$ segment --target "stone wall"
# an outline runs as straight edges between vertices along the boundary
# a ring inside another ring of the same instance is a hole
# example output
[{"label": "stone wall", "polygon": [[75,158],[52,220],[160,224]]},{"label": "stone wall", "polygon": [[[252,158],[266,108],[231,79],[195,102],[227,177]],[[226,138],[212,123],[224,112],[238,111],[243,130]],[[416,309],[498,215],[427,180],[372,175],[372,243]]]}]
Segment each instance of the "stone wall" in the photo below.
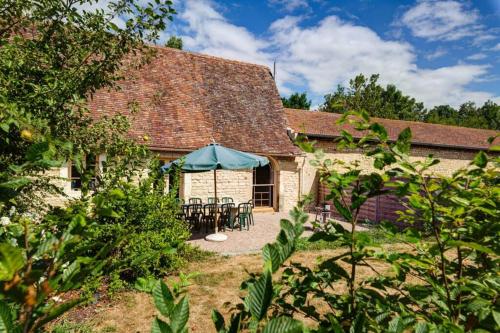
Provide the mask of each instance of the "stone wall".
[{"label": "stone wall", "polygon": [[[217,170],[217,195],[219,198],[226,197],[232,197],[236,204],[249,201],[252,197],[252,189],[253,175],[252,170],[240,170],[236,171],[230,170]],[[181,194],[186,201],[192,197],[200,197],[205,204],[207,201],[208,197],[214,197],[214,175],[213,170],[209,172],[195,173],[183,175],[183,181],[181,181],[181,186],[183,190]]]},{"label": "stone wall", "polygon": [[[412,147],[411,156],[411,160],[423,160],[430,154],[439,159],[440,163],[434,166],[430,170],[431,173],[447,176],[449,176],[455,171],[468,165],[477,152],[457,149],[436,147]],[[373,167],[373,160],[356,151],[336,151],[334,140],[317,140],[316,147],[323,149],[325,153],[324,159],[329,159],[333,160],[337,159],[347,163],[359,160],[362,169],[366,172],[379,171]],[[302,194],[310,193],[314,196],[318,196],[319,185],[318,182],[318,175],[315,168],[309,164],[314,158],[313,154],[305,154],[305,160],[302,173],[303,178],[302,182],[303,186],[302,190]]]},{"label": "stone wall", "polygon": [[[273,168],[276,188],[274,208],[282,212],[287,212],[295,206],[300,198],[310,194],[313,198],[313,207],[317,201],[319,186],[319,178],[315,167],[310,165],[310,161],[315,158],[311,153],[296,157],[271,159]],[[236,203],[246,202],[252,198],[253,170],[234,171],[228,170],[217,170],[217,180],[218,197],[228,196],[233,198]],[[432,154],[441,160],[441,163],[433,167],[432,172],[449,176],[454,171],[461,167],[465,167],[474,156],[476,152],[453,149],[413,147],[412,152],[412,159],[424,159],[428,154]],[[207,197],[214,197],[213,171],[203,173],[185,174],[181,175],[180,192],[180,197],[187,200],[192,197],[201,197],[203,202],[207,202]],[[347,152],[335,150],[335,144],[330,140],[319,140],[317,146],[326,151],[325,158],[336,159],[348,162],[357,160],[361,161],[361,167],[367,172],[377,171],[372,167],[372,160],[355,151]],[[64,190],[68,198],[53,196],[48,197],[49,204],[62,205],[70,198],[76,198],[80,196],[80,191],[71,189],[70,182],[63,180],[69,176],[68,164],[61,168],[52,170],[49,175],[61,178],[53,181]],[[181,156],[180,153],[163,153],[159,156],[165,161],[170,161]],[[105,156],[100,156],[100,162],[104,160]]]},{"label": "stone wall", "polygon": [[302,160],[298,158],[292,159],[285,159],[279,160],[279,185],[278,183],[279,191],[279,210],[282,212],[288,212],[296,205],[299,198],[299,191],[300,177],[299,164]]}]

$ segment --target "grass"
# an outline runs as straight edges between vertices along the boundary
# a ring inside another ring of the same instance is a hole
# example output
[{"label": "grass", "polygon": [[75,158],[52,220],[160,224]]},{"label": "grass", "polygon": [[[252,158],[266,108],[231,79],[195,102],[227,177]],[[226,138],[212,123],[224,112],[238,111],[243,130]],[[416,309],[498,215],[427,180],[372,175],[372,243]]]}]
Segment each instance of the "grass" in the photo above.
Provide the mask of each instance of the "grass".
[{"label": "grass", "polygon": [[[190,332],[215,332],[211,317],[211,312],[215,307],[227,318],[229,318],[231,305],[238,304],[244,294],[240,289],[241,282],[248,278],[249,273],[257,273],[262,271],[263,263],[261,254],[228,257],[216,256],[209,256],[206,260],[190,262],[183,273],[197,273],[191,280],[192,285],[188,287],[188,292],[190,304]],[[119,293],[108,302],[95,305],[90,309],[75,309],[66,316],[62,330],[52,332],[57,333],[68,332],[72,333],[137,332],[143,333],[150,332],[152,319],[157,314],[151,297],[148,293],[128,290]],[[296,252],[290,260],[311,267],[316,266],[321,258],[325,259],[340,254],[343,250],[334,244],[318,242],[314,244],[305,245],[307,241],[303,240],[304,247],[309,249]],[[373,272],[365,267],[359,267],[359,277],[371,276]],[[391,250],[400,251],[408,250],[403,244],[389,244],[388,246]],[[389,267],[384,263],[375,262],[374,264],[380,272],[388,271]],[[72,320],[80,323],[70,327]],[[177,276],[173,276],[169,279],[176,280]],[[314,251],[310,250],[313,246],[317,248]]]},{"label": "grass", "polygon": [[93,333],[92,326],[88,324],[84,323],[74,323],[66,321],[60,322],[62,323],[57,324],[52,328],[51,333]]},{"label": "grass", "polygon": [[[328,241],[322,240],[311,242],[305,237],[298,240],[297,247],[297,251],[314,251],[332,249],[337,249],[340,245],[340,241],[334,241],[330,242]],[[375,226],[366,231],[358,231],[359,234],[367,234],[370,238],[375,244],[396,244],[402,242],[398,236],[392,236],[388,235],[380,228]]]},{"label": "grass", "polygon": [[[262,271],[263,262],[260,254],[225,257],[196,248],[191,248],[189,264],[181,271],[186,274],[193,274],[188,291],[190,303],[190,332],[215,332],[211,317],[211,311],[216,307],[228,320],[231,306],[239,303],[244,294],[240,289],[241,282],[247,279],[250,273],[257,273]],[[157,315],[151,295],[147,293],[129,289],[119,292],[110,299],[88,307],[72,310],[61,323],[53,327],[52,333],[70,332],[71,333],[150,332],[152,319]],[[338,241],[330,242],[325,241],[309,242],[307,238],[301,238],[297,245],[297,251],[290,260],[313,268],[320,260],[337,255],[344,251]],[[373,241],[395,251],[408,251],[407,247],[399,241],[399,237],[388,237],[380,228],[372,227],[368,230],[359,232],[368,234]],[[359,267],[359,278],[365,278],[374,274],[367,267]],[[376,262],[372,263],[381,272],[388,272],[389,267],[385,263]],[[177,280],[176,274],[169,279]]]}]

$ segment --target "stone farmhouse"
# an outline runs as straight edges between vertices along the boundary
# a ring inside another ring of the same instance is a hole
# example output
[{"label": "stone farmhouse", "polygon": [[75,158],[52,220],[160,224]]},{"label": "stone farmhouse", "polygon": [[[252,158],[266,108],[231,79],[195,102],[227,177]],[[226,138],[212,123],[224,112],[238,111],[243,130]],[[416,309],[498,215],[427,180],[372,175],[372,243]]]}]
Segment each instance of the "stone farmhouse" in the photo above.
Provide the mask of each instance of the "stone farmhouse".
[{"label": "stone farmhouse", "polygon": [[[346,160],[361,159],[360,153],[337,152],[333,140],[340,134],[340,127],[334,123],[340,115],[283,108],[277,88],[268,67],[167,48],[158,48],[157,56],[147,65],[126,75],[119,91],[98,91],[89,102],[91,110],[98,116],[121,113],[129,116],[132,124],[130,135],[138,141],[146,144],[166,162],[177,158],[214,140],[224,146],[266,156],[271,161],[270,165],[253,170],[235,171],[221,170],[218,174],[218,196],[232,196],[236,202],[245,202],[252,198],[258,207],[265,207],[270,210],[285,212],[292,208],[303,195],[311,193],[320,202],[322,194],[316,171],[308,162],[312,157],[302,152],[293,143],[294,134],[301,133],[316,141],[329,155]],[[491,131],[403,121],[375,119],[386,126],[391,138],[396,137],[399,132],[409,126],[414,133],[412,155],[416,158],[421,158],[431,153],[443,160],[436,171],[447,174],[467,164],[478,150],[487,148],[487,138],[496,133]],[[205,200],[214,194],[212,173],[183,174],[179,193],[181,198],[199,197]],[[78,176],[69,162],[58,173],[68,180],[65,184],[65,192],[72,197],[80,194]],[[140,109],[137,113],[130,113],[128,105],[135,101]],[[104,160],[106,156],[99,155],[98,164]],[[372,167],[366,162],[366,169]]]}]

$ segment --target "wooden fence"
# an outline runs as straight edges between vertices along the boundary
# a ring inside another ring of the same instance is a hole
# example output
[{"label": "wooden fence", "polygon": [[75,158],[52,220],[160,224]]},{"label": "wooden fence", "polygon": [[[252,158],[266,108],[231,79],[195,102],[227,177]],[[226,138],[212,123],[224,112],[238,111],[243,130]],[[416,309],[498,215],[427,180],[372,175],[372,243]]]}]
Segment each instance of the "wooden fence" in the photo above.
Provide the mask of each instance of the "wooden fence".
[{"label": "wooden fence", "polygon": [[[399,215],[395,212],[399,211],[403,211],[406,209],[403,204],[402,199],[392,195],[383,195],[373,198],[371,198],[361,207],[359,215],[359,221],[361,222],[367,220],[373,223],[378,223],[384,220],[391,221],[402,227],[404,225],[397,222]],[[330,192],[326,186],[319,183],[318,203],[329,203],[334,211],[335,209],[332,202],[327,200],[326,199]],[[332,217],[336,218],[340,218],[340,214],[335,211]],[[347,203],[350,203],[349,199]]]}]

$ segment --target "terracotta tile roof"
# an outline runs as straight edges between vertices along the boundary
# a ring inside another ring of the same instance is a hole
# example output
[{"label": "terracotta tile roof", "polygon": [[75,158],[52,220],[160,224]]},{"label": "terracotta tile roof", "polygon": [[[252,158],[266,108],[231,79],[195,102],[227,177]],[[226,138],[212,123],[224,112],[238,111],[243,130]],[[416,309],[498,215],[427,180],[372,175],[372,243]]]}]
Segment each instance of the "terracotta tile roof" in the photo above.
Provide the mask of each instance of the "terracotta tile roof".
[{"label": "terracotta tile roof", "polygon": [[[283,107],[274,81],[267,67],[172,49],[157,47],[158,54],[150,63],[139,70],[130,71],[125,74],[126,80],[119,83],[120,91],[98,91],[89,102],[91,110],[97,115],[122,113],[132,119],[131,135],[140,140],[145,135],[150,137],[149,146],[155,150],[193,150],[210,143],[212,138],[223,145],[244,151],[274,155],[294,155],[300,153],[287,136],[287,127]],[[140,108],[139,113],[131,114],[128,110],[128,104],[136,100]]]},{"label": "terracotta tile roof", "polygon": [[[487,138],[496,135],[496,131],[435,124],[379,118],[373,117],[371,120],[379,123],[385,127],[391,140],[395,140],[400,132],[409,126],[412,132],[412,141],[414,145],[427,146],[435,146],[477,150],[488,148]],[[340,135],[341,129],[349,130],[352,134],[354,130],[349,124],[340,126],[335,122],[340,118],[340,114],[292,109],[284,109],[289,125],[294,132],[305,134],[311,137],[335,137]],[[357,137],[362,136],[359,131]]]}]

